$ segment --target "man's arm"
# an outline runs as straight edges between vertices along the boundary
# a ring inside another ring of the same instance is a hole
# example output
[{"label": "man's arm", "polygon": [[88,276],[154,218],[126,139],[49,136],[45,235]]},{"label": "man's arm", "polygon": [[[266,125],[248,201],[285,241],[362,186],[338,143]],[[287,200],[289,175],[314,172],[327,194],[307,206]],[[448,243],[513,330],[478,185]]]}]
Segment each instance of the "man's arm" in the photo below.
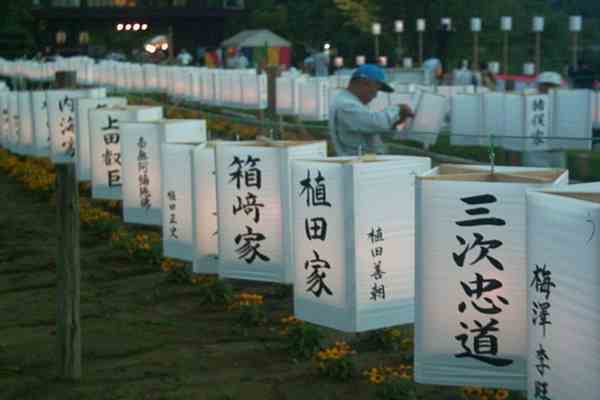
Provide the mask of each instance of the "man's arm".
[{"label": "man's arm", "polygon": [[361,134],[370,135],[379,134],[386,130],[393,134],[392,130],[400,116],[400,109],[397,107],[391,107],[379,112],[372,111],[365,107],[357,104],[348,104],[337,110],[337,117],[339,121],[343,121],[351,130]]}]

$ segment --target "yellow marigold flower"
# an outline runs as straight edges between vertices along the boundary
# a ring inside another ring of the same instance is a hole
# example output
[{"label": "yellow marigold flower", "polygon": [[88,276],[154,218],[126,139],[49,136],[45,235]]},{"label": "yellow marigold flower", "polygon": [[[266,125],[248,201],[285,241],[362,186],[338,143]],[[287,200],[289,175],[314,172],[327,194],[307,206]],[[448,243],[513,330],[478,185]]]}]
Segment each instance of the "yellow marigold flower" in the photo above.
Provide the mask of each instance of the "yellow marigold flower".
[{"label": "yellow marigold flower", "polygon": [[380,384],[384,382],[384,377],[381,375],[374,375],[370,377],[370,382],[374,384]]},{"label": "yellow marigold flower", "polygon": [[495,400],[505,400],[509,397],[509,393],[508,391],[504,389],[501,389],[497,391],[495,396]]}]

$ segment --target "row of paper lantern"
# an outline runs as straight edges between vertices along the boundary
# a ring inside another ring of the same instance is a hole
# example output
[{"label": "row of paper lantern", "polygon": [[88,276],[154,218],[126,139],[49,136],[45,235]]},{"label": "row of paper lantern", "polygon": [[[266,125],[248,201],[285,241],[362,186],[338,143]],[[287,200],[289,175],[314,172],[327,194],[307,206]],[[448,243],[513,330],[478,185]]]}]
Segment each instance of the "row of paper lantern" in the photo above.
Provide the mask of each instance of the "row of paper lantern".
[{"label": "row of paper lantern", "polygon": [[593,129],[600,121],[600,98],[598,93],[588,90],[560,90],[552,90],[547,94],[488,93],[480,94],[458,94],[450,97],[451,145],[488,145],[490,140],[487,135],[494,134],[497,145],[515,151],[536,150],[571,149],[591,150]]},{"label": "row of paper lantern", "polygon": [[[103,199],[122,199],[124,222],[163,226],[164,256],[193,261],[197,273],[218,273],[222,277],[294,284],[294,309],[300,319],[346,331],[362,331],[415,321],[415,374],[417,382],[522,389],[528,387],[531,399],[543,391],[557,398],[593,399],[600,369],[598,332],[600,325],[598,260],[600,245],[597,229],[600,225],[600,185],[568,185],[567,171],[517,167],[496,167],[494,175],[485,167],[442,165],[430,171],[430,159],[418,157],[326,158],[324,142],[218,142],[207,145],[204,120],[162,120],[162,108],[123,106],[125,100],[100,98],[101,91],[46,92],[51,141],[62,140],[64,125],[52,122],[66,97],[74,99],[77,158],[85,154],[82,144],[89,143],[93,197]],[[41,154],[26,147],[19,128],[14,144],[4,138],[17,126],[26,126],[26,108],[21,109],[17,100],[21,125],[2,124],[2,146]],[[110,186],[111,167],[119,170],[120,185]],[[88,130],[82,121],[87,114]],[[80,165],[78,178],[84,179]]]}]

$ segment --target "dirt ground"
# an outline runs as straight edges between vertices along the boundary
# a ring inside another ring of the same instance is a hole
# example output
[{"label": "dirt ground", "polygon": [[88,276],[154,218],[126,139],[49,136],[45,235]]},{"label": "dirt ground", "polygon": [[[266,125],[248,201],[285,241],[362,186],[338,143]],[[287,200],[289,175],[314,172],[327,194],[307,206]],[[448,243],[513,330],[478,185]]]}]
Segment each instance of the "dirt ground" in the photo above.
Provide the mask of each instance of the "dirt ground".
[{"label": "dirt ground", "polygon": [[[82,275],[81,308],[83,352],[83,379],[76,383],[58,381],[55,377],[55,297],[56,293],[55,236],[55,210],[48,202],[36,199],[4,174],[0,173],[0,324],[0,399],[54,399],[58,400],[109,399],[294,400],[374,399],[375,387],[361,374],[349,382],[339,383],[318,375],[312,361],[295,361],[284,348],[278,320],[292,313],[292,292],[278,285],[243,282],[232,282],[237,291],[263,293],[269,322],[261,327],[244,329],[238,324],[237,315],[221,306],[203,305],[198,300],[197,288],[191,285],[177,285],[165,282],[165,274],[158,266],[132,261],[128,256],[111,248],[108,240],[102,240],[81,230],[81,261]],[[359,369],[399,364],[399,356],[395,353],[363,348],[357,343]],[[460,388],[427,387],[418,385],[418,399],[445,400],[462,399]],[[330,339],[358,340],[355,335],[337,336],[332,331]]]}]

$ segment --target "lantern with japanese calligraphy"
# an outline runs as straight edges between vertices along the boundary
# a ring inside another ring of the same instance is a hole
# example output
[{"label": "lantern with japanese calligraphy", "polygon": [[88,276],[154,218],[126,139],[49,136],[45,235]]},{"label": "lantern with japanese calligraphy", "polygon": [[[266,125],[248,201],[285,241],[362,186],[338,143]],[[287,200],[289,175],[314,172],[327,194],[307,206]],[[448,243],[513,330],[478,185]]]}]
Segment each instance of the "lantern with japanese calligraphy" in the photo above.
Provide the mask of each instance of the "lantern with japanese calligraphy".
[{"label": "lantern with japanese calligraphy", "polygon": [[284,283],[292,283],[294,276],[291,253],[292,241],[292,206],[291,165],[293,160],[302,159],[320,159],[326,156],[326,141],[310,142],[273,141],[269,142],[229,144],[217,144],[216,155],[219,254],[219,273],[221,277]]},{"label": "lantern with japanese calligraphy", "polygon": [[79,181],[89,181],[92,179],[91,172],[91,159],[90,136],[89,111],[92,110],[110,107],[122,107],[127,105],[127,98],[100,98],[96,99],[88,98],[75,99],[76,133],[77,137],[76,141],[77,147],[77,153],[76,153],[78,177]]},{"label": "lantern with japanese calligraphy", "polygon": [[430,170],[430,158],[401,156],[378,156],[367,159],[353,158],[335,158],[311,161],[300,160],[294,163],[292,177],[294,251],[293,258],[295,267],[294,300],[295,315],[302,320],[348,332],[357,332],[414,322],[414,176]]},{"label": "lantern with japanese calligraphy", "polygon": [[32,120],[33,124],[34,146],[34,152],[37,157],[49,157],[49,148],[50,136],[48,114],[46,96],[46,91],[32,91],[31,94]]},{"label": "lantern with japanese calligraphy", "polygon": [[121,125],[121,132],[123,199],[123,216],[124,222],[146,225],[162,225],[162,214],[161,153],[161,143],[179,144],[194,143],[201,143],[206,141],[206,129],[203,121],[187,119],[189,120],[164,120],[152,122],[126,122]]},{"label": "lantern with japanese calligraphy", "polygon": [[31,93],[26,91],[18,92],[19,130],[19,139],[18,146],[21,153],[27,155],[35,155],[34,148],[34,136],[32,120],[33,121],[31,101]]},{"label": "lantern with japanese calligraphy", "polygon": [[[201,143],[192,144],[161,144],[161,167],[162,197],[163,211],[162,215],[163,237],[163,256],[189,261],[194,261],[194,248],[193,235],[194,221],[192,211],[193,202],[192,183],[192,150]],[[205,130],[205,121],[196,121],[199,126],[190,128],[199,131]]]},{"label": "lantern with japanese calligraphy", "polygon": [[123,121],[159,121],[162,117],[162,107],[138,106],[130,106],[93,109],[89,110],[90,146],[90,159],[92,187],[92,197],[97,199],[122,200],[122,162],[121,141],[122,137],[120,126]]},{"label": "lantern with japanese calligraphy", "polygon": [[88,90],[52,90],[47,92],[47,103],[50,134],[50,158],[55,163],[76,163],[76,147],[75,114],[75,99],[80,98],[101,98],[106,97],[106,93],[105,89],[90,89]]},{"label": "lantern with japanese calligraphy", "polygon": [[416,179],[416,269],[415,290],[416,310],[415,333],[415,379],[419,384],[468,385],[524,390],[526,386],[527,336],[526,285],[526,193],[528,189],[557,187],[568,183],[568,172],[564,170],[517,167],[495,167],[492,173],[487,166],[442,165]]},{"label": "lantern with japanese calligraphy", "polygon": [[575,185],[560,189],[527,193],[527,259],[528,273],[526,282],[528,289],[528,328],[529,332],[528,385],[529,399],[565,399],[594,400],[598,398],[598,380],[600,376],[600,335],[600,275],[598,271],[600,260],[600,182],[591,184]]}]

